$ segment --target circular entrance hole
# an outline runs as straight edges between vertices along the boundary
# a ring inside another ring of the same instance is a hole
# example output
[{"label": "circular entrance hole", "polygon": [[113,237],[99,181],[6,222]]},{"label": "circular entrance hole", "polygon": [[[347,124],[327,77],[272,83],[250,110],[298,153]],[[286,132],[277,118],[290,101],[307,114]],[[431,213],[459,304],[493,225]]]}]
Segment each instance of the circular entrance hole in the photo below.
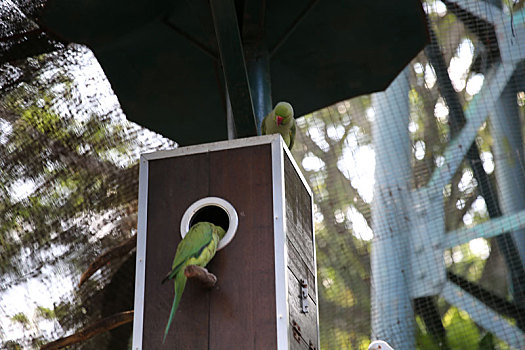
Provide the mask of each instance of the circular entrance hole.
[{"label": "circular entrance hole", "polygon": [[189,226],[190,228],[196,224],[196,223],[205,221],[221,227],[226,231],[227,231],[230,225],[229,222],[229,217],[226,211],[222,208],[218,206],[214,205],[209,205],[197,210],[190,220]]},{"label": "circular entrance hole", "polygon": [[227,201],[221,198],[215,197],[207,197],[199,200],[190,205],[183,215],[180,226],[181,236],[184,237],[192,226],[199,222],[210,222],[223,228],[226,232],[225,236],[220,241],[217,250],[221,249],[227,245],[234,238],[238,225],[238,216],[234,207]]}]

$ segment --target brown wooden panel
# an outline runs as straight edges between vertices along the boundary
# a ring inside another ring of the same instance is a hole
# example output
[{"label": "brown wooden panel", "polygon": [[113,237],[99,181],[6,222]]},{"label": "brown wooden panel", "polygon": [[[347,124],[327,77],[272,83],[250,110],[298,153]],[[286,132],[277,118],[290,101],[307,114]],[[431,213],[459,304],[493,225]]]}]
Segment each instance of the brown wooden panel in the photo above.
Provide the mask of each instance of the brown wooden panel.
[{"label": "brown wooden panel", "polygon": [[[295,321],[301,328],[301,335],[305,344],[309,344],[311,341],[317,348],[318,340],[317,309],[313,299],[310,296],[308,297],[309,313],[302,313],[300,294],[300,282],[289,269],[288,278],[288,291],[290,312],[289,317],[291,324]],[[290,343],[295,340],[290,339]]]},{"label": "brown wooden panel", "polygon": [[311,198],[295,170],[290,160],[285,156],[284,164],[285,186],[286,216],[287,237],[295,248],[301,258],[313,275],[315,271],[313,237],[312,215]]},{"label": "brown wooden panel", "polygon": [[239,226],[236,236],[230,244],[218,253],[209,266],[210,271],[214,272],[218,278],[217,286],[210,295],[210,340],[209,349],[217,350],[236,349],[258,349],[263,350],[276,349],[277,345],[276,332],[273,221],[271,150],[270,144],[239,149],[234,149],[210,153],[210,195],[224,198],[236,208],[239,216]]},{"label": "brown wooden panel", "polygon": [[[198,155],[186,156],[150,161],[149,166],[146,259],[145,301],[144,314],[143,349],[161,349],[164,330],[172,305],[174,290],[172,282],[160,283],[170,269],[177,245],[181,238],[179,229],[182,216],[187,208],[195,201],[209,194],[209,158],[207,154]],[[208,349],[208,308],[210,291],[202,288],[197,282],[188,281],[179,308],[175,316],[164,348],[187,349]]]}]

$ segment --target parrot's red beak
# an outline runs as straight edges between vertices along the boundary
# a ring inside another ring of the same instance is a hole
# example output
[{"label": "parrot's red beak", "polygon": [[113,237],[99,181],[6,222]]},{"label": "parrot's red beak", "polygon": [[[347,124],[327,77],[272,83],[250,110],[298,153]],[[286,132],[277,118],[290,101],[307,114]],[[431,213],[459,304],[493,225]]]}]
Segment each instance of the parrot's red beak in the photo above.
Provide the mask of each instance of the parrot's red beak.
[{"label": "parrot's red beak", "polygon": [[276,122],[278,126],[281,125],[284,119],[283,117],[276,115]]}]

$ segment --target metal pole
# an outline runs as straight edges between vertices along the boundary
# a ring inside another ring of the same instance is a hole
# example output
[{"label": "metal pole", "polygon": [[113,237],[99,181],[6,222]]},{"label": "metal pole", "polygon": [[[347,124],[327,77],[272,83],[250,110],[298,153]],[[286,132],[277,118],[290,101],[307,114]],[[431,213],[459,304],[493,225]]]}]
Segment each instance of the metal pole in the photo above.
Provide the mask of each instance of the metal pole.
[{"label": "metal pole", "polygon": [[227,128],[227,132],[228,140],[232,140],[237,138],[236,135],[235,122],[233,114],[232,109],[230,98],[228,91],[227,86],[225,87],[226,95],[226,106]]},{"label": "metal pole", "polygon": [[266,42],[266,4],[264,1],[250,0],[244,1],[244,23],[242,31],[242,35],[244,44],[247,71],[254,113],[257,129],[257,134],[261,135],[261,125],[263,118],[272,110],[270,63],[270,56]]},{"label": "metal pole", "polygon": [[271,84],[269,61],[269,54],[267,50],[261,50],[254,55],[254,56],[247,59],[247,70],[253,105],[257,128],[257,134],[261,135],[261,124],[263,119],[272,109]]},{"label": "metal pole", "polygon": [[[493,132],[495,172],[498,188],[501,210],[504,215],[513,214],[525,208],[525,166],[523,150],[523,140],[515,87],[511,80],[495,103],[493,115],[489,121]],[[507,261],[512,277],[512,294],[517,305],[525,303],[525,283],[515,274],[525,266],[525,229],[513,231],[510,235],[512,239],[506,244],[499,244],[500,250],[513,249],[508,255],[511,260]]]},{"label": "metal pole", "polygon": [[235,124],[236,137],[244,137],[255,136],[257,129],[254,114],[242,41],[240,36],[239,23],[237,19],[235,4],[233,0],[210,0],[210,5],[219,51],[223,71]]},{"label": "metal pole", "polygon": [[410,271],[409,260],[409,235],[410,227],[408,222],[410,203],[410,192],[412,187],[411,148],[408,129],[409,113],[408,92],[409,88],[407,68],[396,78],[386,91],[372,96],[372,101],[375,112],[375,120],[372,131],[376,161],[374,193],[372,212],[374,238],[371,253],[372,283],[372,338],[387,340],[398,350],[411,350],[415,348],[415,327],[409,280]]}]

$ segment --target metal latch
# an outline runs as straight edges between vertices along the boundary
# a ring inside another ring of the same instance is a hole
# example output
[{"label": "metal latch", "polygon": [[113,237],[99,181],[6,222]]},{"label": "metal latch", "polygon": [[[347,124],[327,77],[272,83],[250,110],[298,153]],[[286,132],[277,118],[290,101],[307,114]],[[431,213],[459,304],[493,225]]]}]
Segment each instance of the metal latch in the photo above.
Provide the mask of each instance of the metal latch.
[{"label": "metal latch", "polygon": [[301,292],[300,296],[301,300],[301,308],[302,308],[301,312],[306,314],[309,310],[308,309],[308,288],[307,283],[305,279],[301,279],[300,282]]}]

